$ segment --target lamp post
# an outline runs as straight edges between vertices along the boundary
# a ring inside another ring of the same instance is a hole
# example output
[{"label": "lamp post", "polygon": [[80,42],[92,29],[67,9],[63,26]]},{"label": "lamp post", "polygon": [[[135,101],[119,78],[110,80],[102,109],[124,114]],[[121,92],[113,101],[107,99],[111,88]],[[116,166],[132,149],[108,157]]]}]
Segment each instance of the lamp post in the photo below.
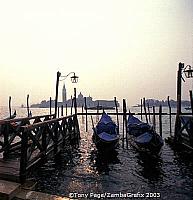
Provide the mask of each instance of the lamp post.
[{"label": "lamp post", "polygon": [[57,75],[56,84],[56,88],[55,103],[55,112],[54,117],[55,119],[57,115],[57,111],[58,97],[58,91],[59,85],[60,77],[63,78],[61,81],[66,79],[70,74],[73,74],[73,76],[71,76],[71,82],[73,83],[77,83],[78,81],[78,76],[75,75],[75,72],[71,72],[64,76],[61,76],[61,74],[58,70]]},{"label": "lamp post", "polygon": [[183,75],[184,72],[186,78],[193,78],[193,70],[191,66],[189,65],[188,64],[185,68],[184,65],[184,63],[179,63],[179,66],[177,74],[177,111],[176,115],[175,130],[175,139],[177,139],[177,133],[181,126],[180,118],[181,110],[181,87],[182,89],[181,84],[182,86],[181,81],[182,79],[185,83],[185,81],[182,75]]}]

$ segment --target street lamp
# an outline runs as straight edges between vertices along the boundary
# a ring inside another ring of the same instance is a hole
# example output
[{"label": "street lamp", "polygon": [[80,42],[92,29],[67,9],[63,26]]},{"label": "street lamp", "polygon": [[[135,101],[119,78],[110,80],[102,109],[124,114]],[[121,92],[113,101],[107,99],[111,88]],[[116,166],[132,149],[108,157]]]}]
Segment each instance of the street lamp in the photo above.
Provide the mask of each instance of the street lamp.
[{"label": "street lamp", "polygon": [[179,115],[181,114],[181,81],[182,79],[185,83],[185,81],[182,75],[183,75],[184,72],[186,78],[193,78],[193,68],[189,65],[188,64],[185,68],[184,65],[184,63],[179,63],[179,66],[177,76],[177,110],[176,117],[175,132],[175,136],[177,136],[177,132],[180,128],[181,126],[180,119]]},{"label": "street lamp", "polygon": [[188,78],[193,78],[193,70],[192,66],[188,65],[184,68],[184,70],[183,71],[187,79]]},{"label": "street lamp", "polygon": [[[71,72],[64,76],[61,76],[61,72],[60,74],[59,70],[57,73],[56,88],[55,104],[55,113],[54,118],[56,118],[57,114],[57,109],[58,97],[58,93],[59,81],[65,80],[70,74],[73,74],[73,76],[71,76],[71,82],[73,83],[77,83],[78,81],[78,76],[75,75],[75,72]],[[64,79],[58,80],[61,78],[60,77]]]}]

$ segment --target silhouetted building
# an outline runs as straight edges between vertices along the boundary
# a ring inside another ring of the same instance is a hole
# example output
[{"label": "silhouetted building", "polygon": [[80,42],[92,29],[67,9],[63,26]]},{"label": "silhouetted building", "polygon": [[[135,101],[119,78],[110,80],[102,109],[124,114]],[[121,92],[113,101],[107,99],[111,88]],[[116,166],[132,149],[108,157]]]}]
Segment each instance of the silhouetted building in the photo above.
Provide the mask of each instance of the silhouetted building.
[{"label": "silhouetted building", "polygon": [[62,102],[65,103],[67,99],[66,88],[65,87],[65,83],[64,83],[62,91]]}]

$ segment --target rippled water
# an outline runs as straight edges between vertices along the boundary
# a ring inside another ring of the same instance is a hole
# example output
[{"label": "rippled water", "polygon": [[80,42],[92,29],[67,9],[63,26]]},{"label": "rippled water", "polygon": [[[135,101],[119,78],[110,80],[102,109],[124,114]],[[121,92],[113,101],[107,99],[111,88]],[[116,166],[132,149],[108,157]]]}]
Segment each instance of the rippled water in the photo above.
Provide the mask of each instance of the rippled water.
[{"label": "rippled water", "polygon": [[[141,154],[129,146],[128,149],[123,149],[121,142],[119,148],[113,153],[107,157],[104,157],[100,155],[92,142],[92,128],[90,124],[88,132],[85,132],[85,118],[79,117],[80,128],[81,132],[81,139],[79,148],[70,147],[65,150],[56,159],[51,159],[37,170],[36,171],[31,178],[37,181],[37,189],[35,190],[64,196],[69,196],[69,193],[89,194],[93,193],[98,194],[106,193],[116,194],[135,193],[140,192],[141,194],[152,193],[155,195],[160,195],[161,197],[156,199],[175,199],[180,200],[193,199],[193,191],[192,187],[193,175],[193,162],[192,155],[184,151],[178,152],[171,149],[169,145],[165,144],[160,155],[156,157],[153,157]],[[163,117],[163,137],[165,138],[169,136],[169,132],[168,117]],[[129,198],[132,199],[143,199],[141,198]],[[82,199],[86,199],[85,195]],[[95,117],[94,120],[96,124]]]}]

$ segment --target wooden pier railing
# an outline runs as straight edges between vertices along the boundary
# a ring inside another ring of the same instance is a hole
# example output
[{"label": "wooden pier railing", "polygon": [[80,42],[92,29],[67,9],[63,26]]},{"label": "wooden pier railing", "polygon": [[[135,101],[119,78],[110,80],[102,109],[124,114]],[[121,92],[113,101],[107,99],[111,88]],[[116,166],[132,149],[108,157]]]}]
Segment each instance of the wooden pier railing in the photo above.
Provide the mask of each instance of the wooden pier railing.
[{"label": "wooden pier railing", "polygon": [[[8,176],[11,170],[6,171],[6,162],[15,172],[14,176],[18,176],[16,181],[24,182],[30,169],[35,166],[39,161],[44,160],[49,153],[53,152],[53,155],[57,155],[65,145],[70,144],[78,144],[80,137],[79,126],[77,118],[77,115],[73,115],[57,118],[53,118],[54,115],[43,115],[45,116],[40,116],[10,120],[5,120],[0,122],[1,130],[0,153],[3,153],[3,157],[0,163],[0,171],[5,173],[2,177],[6,177],[6,172]],[[11,162],[14,162],[15,167],[11,166]],[[5,161],[9,159],[9,162]]]}]

